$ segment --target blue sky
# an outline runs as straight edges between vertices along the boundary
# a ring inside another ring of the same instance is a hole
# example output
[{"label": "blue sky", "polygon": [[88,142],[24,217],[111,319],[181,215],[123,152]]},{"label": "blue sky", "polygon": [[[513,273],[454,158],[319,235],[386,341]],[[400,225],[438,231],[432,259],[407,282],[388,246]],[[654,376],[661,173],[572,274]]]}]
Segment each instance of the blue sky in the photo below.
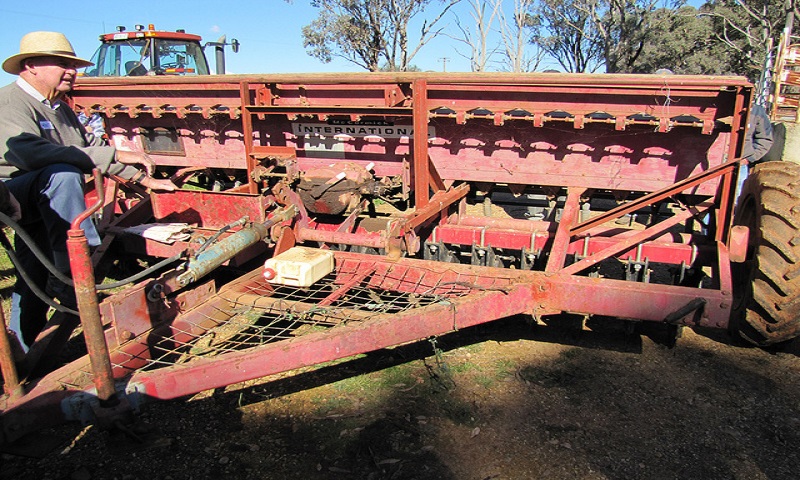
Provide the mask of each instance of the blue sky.
[{"label": "blue sky", "polygon": [[[168,0],[155,1],[145,0],[118,2],[103,0],[80,0],[66,3],[62,0],[36,0],[28,10],[23,2],[4,2],[0,8],[0,61],[18,52],[20,38],[26,33],[37,30],[59,31],[66,34],[79,56],[90,59],[99,44],[98,35],[115,31],[117,25],[124,25],[130,30],[137,24],[154,24],[157,29],[166,30],[181,29],[202,36],[204,41],[214,41],[224,34],[230,39],[237,38],[241,44],[241,52],[225,57],[228,73],[354,72],[365,71],[356,65],[341,59],[325,64],[307,54],[302,44],[301,28],[317,17],[317,10],[309,6],[309,0],[294,0],[291,4],[281,0],[248,1]],[[423,70],[441,71],[443,66],[442,58],[447,58],[446,71],[469,71],[469,63],[463,54],[466,50],[451,38],[439,37],[425,46],[411,62]],[[464,1],[456,7],[455,13],[460,13],[465,25],[470,21],[468,2]],[[10,83],[15,77],[0,70],[0,85]],[[443,22],[455,31],[455,19],[450,16]],[[689,4],[698,5],[703,0],[689,0]],[[208,51],[209,62],[213,65],[213,53]],[[553,64],[541,68],[555,68]]]},{"label": "blue sky", "polygon": [[[93,0],[81,0],[70,2],[47,0],[36,0],[31,6],[36,8],[26,9],[23,2],[4,2],[0,9],[0,62],[19,51],[19,38],[26,33],[37,30],[59,31],[66,34],[79,56],[89,59],[97,47],[99,34],[114,32],[117,25],[124,25],[131,31],[135,24],[154,24],[157,29],[168,30],[184,29],[189,33],[201,35],[204,41],[214,41],[225,33],[228,39],[237,38],[241,44],[240,52],[226,56],[226,66],[229,73],[271,73],[364,71],[352,63],[335,59],[331,64],[325,64],[307,54],[302,44],[301,28],[316,18],[316,9],[310,7],[308,0],[296,0],[291,4],[278,0],[255,2],[236,1],[176,0],[121,2]],[[470,64],[453,50],[453,40],[443,39],[427,46],[413,63],[425,70],[442,70],[441,57],[448,57],[447,70],[467,71]],[[0,86],[16,78],[0,70]],[[208,52],[209,62],[213,65],[213,52]]]}]

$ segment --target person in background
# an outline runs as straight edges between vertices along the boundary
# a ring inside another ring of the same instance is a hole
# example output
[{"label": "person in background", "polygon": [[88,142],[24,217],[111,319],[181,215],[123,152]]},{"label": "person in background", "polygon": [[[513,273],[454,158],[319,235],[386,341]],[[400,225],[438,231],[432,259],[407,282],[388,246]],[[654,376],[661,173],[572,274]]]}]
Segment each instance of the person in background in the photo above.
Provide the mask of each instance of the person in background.
[{"label": "person in background", "polygon": [[770,150],[773,144],[773,128],[768,114],[763,106],[755,104],[751,106],[742,153],[742,158],[748,162],[741,164],[738,175],[735,197],[737,200],[742,190],[743,185],[749,173],[750,168],[764,157]]},{"label": "person in background", "polygon": [[[759,161],[768,153],[772,146],[773,142],[773,128],[765,108],[759,105],[753,104],[749,114],[742,153],[742,157],[745,161],[740,165],[737,176],[736,188],[734,194],[734,207],[736,207],[746,179],[748,177],[750,168]],[[701,233],[706,234],[708,230],[706,226],[710,221],[712,215],[706,214],[703,219],[701,229]]]},{"label": "person in background", "polygon": [[[171,181],[151,178],[155,165],[151,158],[142,152],[120,151],[106,144],[101,137],[88,134],[76,115],[62,99],[72,88],[77,77],[77,68],[93,65],[90,61],[77,57],[71,44],[62,33],[39,31],[29,33],[21,38],[19,52],[7,58],[2,64],[3,71],[18,76],[16,81],[0,89],[0,177],[8,177],[4,184],[19,203],[22,215],[20,223],[52,261],[60,272],[69,274],[69,261],[66,249],[66,235],[72,221],[86,209],[83,190],[85,175],[97,168],[104,174],[112,174],[154,190],[172,191],[177,188]],[[47,304],[37,297],[19,274],[12,296],[10,327],[26,352],[46,324]],[[16,236],[15,249],[20,265],[39,288],[62,303],[74,303],[74,289],[60,282],[44,268],[24,242]],[[87,219],[81,225],[90,246],[99,246],[100,238],[91,220]]]},{"label": "person in background", "polygon": [[105,135],[105,127],[102,118],[96,113],[94,113],[90,116],[88,116],[82,111],[78,113],[78,118],[88,133],[96,137],[101,138]]}]

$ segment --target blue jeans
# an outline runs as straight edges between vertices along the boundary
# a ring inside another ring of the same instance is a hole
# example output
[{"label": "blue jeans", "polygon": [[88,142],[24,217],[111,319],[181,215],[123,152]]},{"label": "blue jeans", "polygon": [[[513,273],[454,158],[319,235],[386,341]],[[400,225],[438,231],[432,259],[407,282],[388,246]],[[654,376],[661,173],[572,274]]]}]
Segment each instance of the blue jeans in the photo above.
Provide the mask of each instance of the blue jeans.
[{"label": "blue jeans", "polygon": [[743,187],[743,185],[749,174],[749,165],[747,162],[743,162],[738,171],[736,188],[734,198],[734,208],[737,203]]},{"label": "blue jeans", "polygon": [[[749,174],[749,164],[745,161],[739,168],[736,181],[736,186],[733,201],[734,212],[745,181]],[[707,225],[711,219],[711,214],[706,214],[703,218],[703,223]],[[708,229],[704,226],[701,225],[700,231],[704,235],[708,234]]]},{"label": "blue jeans", "polygon": [[[54,164],[42,169],[25,173],[6,181],[6,185],[19,202],[22,210],[22,218],[19,223],[34,240],[39,248],[47,254],[60,272],[68,274],[70,269],[66,246],[67,232],[73,219],[86,210],[84,195],[84,174],[76,167],[66,164]],[[46,324],[49,306],[36,296],[19,274],[12,295],[12,305],[9,327],[17,336],[26,352]],[[48,277],[48,272],[18,235],[15,239],[15,252],[20,262],[20,267],[27,272],[32,282],[44,292]],[[91,220],[87,219],[81,225],[89,244],[95,246],[100,244],[100,238]]]}]

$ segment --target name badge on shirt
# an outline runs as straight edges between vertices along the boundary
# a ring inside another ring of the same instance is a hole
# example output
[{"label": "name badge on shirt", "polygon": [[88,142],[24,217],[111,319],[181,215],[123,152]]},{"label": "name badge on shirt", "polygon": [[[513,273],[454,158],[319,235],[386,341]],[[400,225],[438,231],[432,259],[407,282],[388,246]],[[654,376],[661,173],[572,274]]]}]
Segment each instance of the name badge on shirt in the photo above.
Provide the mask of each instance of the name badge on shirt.
[{"label": "name badge on shirt", "polygon": [[41,128],[44,130],[54,130],[54,127],[51,121],[43,120],[42,119],[39,123]]}]

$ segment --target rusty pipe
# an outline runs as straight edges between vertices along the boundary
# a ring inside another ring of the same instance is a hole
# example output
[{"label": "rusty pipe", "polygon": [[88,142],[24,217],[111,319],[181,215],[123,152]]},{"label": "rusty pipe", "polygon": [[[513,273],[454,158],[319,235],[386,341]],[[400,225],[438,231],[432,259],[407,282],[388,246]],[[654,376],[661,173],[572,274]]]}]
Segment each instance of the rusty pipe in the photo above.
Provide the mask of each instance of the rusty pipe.
[{"label": "rusty pipe", "polygon": [[[292,73],[270,74],[231,74],[204,77],[202,84],[211,85],[230,85],[244,82],[251,83],[318,85],[367,84],[373,85],[407,83],[423,80],[433,87],[441,86],[450,87],[455,83],[474,85],[524,85],[563,86],[570,89],[580,85],[604,89],[611,85],[623,88],[651,87],[657,89],[664,86],[665,80],[663,76],[648,74],[609,74],[561,73],[557,75],[545,73],[475,72],[361,72],[357,73]],[[86,88],[109,87],[116,89],[139,86],[156,91],[161,87],[174,90],[176,85],[187,85],[194,89],[198,83],[197,76],[139,76],[135,77],[79,77],[75,90],[78,95]],[[733,83],[737,86],[749,86],[747,79],[740,76],[674,75],[668,83],[673,91],[708,87],[717,89],[724,84]]]},{"label": "rusty pipe", "polygon": [[321,230],[312,228],[302,227],[296,229],[295,236],[299,242],[309,242],[313,241],[325,243],[350,245],[368,247],[378,249],[385,249],[388,245],[387,237],[385,232],[361,232],[357,233]]},{"label": "rusty pipe", "polygon": [[72,222],[70,226],[70,230],[79,230],[81,223],[99,210],[105,202],[105,190],[103,187],[103,177],[99,169],[95,168],[92,173],[94,178],[95,185],[95,189],[97,193],[97,202],[76,217]]},{"label": "rusty pipe", "polygon": [[97,395],[103,407],[114,401],[116,393],[108,347],[106,342],[95,284],[95,277],[88,244],[84,230],[80,228],[80,224],[101,208],[104,202],[104,190],[102,186],[102,176],[97,168],[93,172],[98,197],[98,201],[74,219],[67,234],[67,248],[73,280],[79,315],[83,330],[93,376],[93,381],[97,390]]},{"label": "rusty pipe", "polygon": [[296,205],[290,205],[276,211],[263,223],[255,223],[246,228],[242,229],[200,253],[188,262],[183,273],[176,278],[179,286],[184,287],[200,279],[248,247],[255,244],[268,236],[270,228],[278,223],[293,218],[298,212]]}]

